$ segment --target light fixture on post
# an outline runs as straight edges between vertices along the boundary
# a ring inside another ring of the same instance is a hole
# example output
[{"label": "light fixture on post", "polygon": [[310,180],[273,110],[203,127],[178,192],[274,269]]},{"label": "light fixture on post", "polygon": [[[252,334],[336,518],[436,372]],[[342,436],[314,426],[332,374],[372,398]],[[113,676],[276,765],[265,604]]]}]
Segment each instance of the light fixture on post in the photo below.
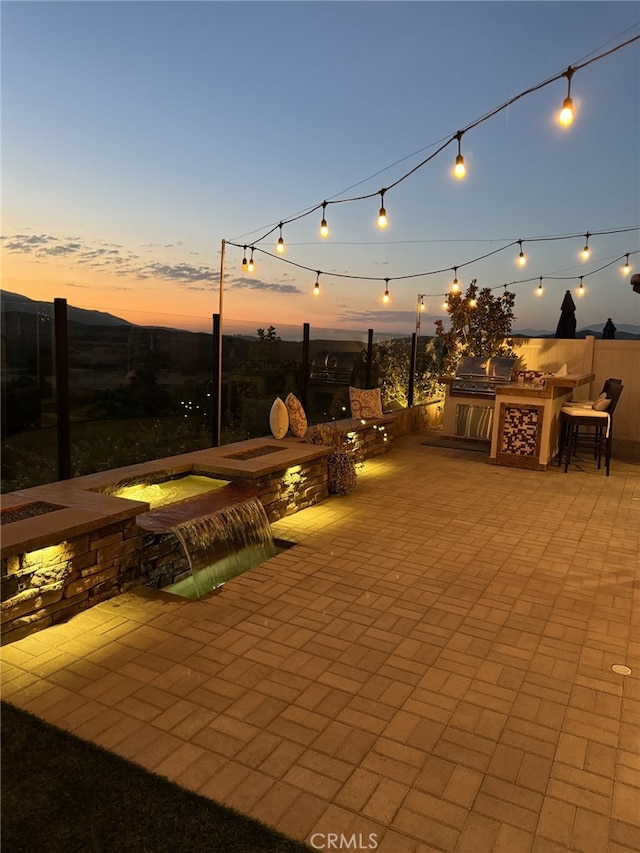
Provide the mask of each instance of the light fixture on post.
[{"label": "light fixture on post", "polygon": [[454,138],[456,138],[458,142],[458,155],[457,153],[454,169],[454,176],[458,179],[465,178],[466,170],[463,157],[461,153],[461,139],[464,131],[458,131]]},{"label": "light fixture on post", "polygon": [[625,265],[622,267],[622,271],[624,275],[628,275],[631,270],[631,267],[629,263],[629,253],[626,253],[625,257],[626,259]]},{"label": "light fixture on post", "polygon": [[522,246],[522,240],[518,240],[519,248],[520,248],[520,252],[518,256],[518,264],[523,267],[526,263],[526,257],[523,251]]},{"label": "light fixture on post", "polygon": [[563,76],[567,77],[568,83],[568,89],[567,96],[563,102],[563,106],[558,116],[558,123],[564,127],[567,127],[573,123],[573,102],[571,96],[571,81],[574,71],[570,65]]},{"label": "light fixture on post", "polygon": [[543,278],[544,277],[540,276],[538,288],[536,290],[536,295],[540,298],[543,294],[543,288],[542,284]]},{"label": "light fixture on post", "polygon": [[325,200],[322,205],[322,219],[320,229],[320,236],[325,238],[329,235],[329,231],[326,220],[325,214],[327,203]]},{"label": "light fixture on post", "polygon": [[460,289],[459,283],[457,277],[457,267],[453,267],[454,274],[454,278],[450,288],[451,293],[459,293]]},{"label": "light fixture on post", "polygon": [[316,271],[317,275],[315,285],[314,284],[313,294],[317,297],[320,293],[319,279],[320,271]]},{"label": "light fixture on post", "polygon": [[276,250],[279,254],[283,254],[285,250],[285,246],[284,241],[282,234],[282,230],[283,224],[282,222],[279,223],[280,235],[278,241],[276,245]]},{"label": "light fixture on post", "polygon": [[245,244],[243,255],[241,268],[245,273],[248,269],[248,264],[246,256],[246,251],[247,247]]},{"label": "light fixture on post", "polygon": [[389,288],[388,289],[389,279],[385,277],[385,284],[386,286],[383,297],[383,302],[386,303],[384,304],[389,303],[390,299]]},{"label": "light fixture on post", "polygon": [[253,256],[253,252],[254,250],[252,246],[250,256],[248,263],[248,267],[247,267],[249,272],[253,272],[255,268],[255,266]]},{"label": "light fixture on post", "polygon": [[384,207],[384,195],[385,191],[383,188],[380,192],[381,200],[381,206],[379,212],[377,223],[379,228],[383,229],[386,228],[388,223],[387,218],[386,211]]},{"label": "light fixture on post", "polygon": [[581,256],[584,261],[588,260],[590,256],[590,249],[588,243],[590,235],[588,231],[585,236],[586,240],[584,248],[582,249]]},{"label": "light fixture on post", "polygon": [[578,296],[583,296],[585,292],[585,289],[583,283],[583,276],[580,276],[580,283],[578,288],[577,291]]}]

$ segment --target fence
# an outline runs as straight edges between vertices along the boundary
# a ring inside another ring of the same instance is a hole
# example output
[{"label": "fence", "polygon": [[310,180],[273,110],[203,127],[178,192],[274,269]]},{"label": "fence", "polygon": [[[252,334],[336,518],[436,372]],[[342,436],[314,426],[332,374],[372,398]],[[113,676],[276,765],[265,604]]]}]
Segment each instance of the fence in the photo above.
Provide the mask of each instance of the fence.
[{"label": "fence", "polygon": [[[348,386],[375,387],[382,381],[376,351],[383,338],[370,330],[346,341],[312,337],[309,324],[303,324],[299,341],[280,340],[273,326],[257,336],[223,335],[221,353],[216,349],[218,315],[212,317],[212,333],[192,332],[169,328],[173,318],[167,317],[167,327],[132,323],[68,308],[65,300],[56,299],[53,304],[28,302],[30,310],[3,304],[2,321],[3,370],[2,395],[3,491],[8,491],[267,434],[269,411],[275,397],[292,392],[303,402],[310,424],[345,417],[349,412]],[[406,373],[401,382],[409,387],[411,339],[405,339]]]}]

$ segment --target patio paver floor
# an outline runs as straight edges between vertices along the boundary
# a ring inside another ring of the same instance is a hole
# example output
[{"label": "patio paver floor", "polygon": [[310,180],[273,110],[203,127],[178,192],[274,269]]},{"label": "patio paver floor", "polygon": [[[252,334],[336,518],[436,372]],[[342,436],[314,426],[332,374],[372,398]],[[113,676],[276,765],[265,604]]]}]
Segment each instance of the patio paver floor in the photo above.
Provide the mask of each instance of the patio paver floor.
[{"label": "patio paver floor", "polygon": [[[368,461],[354,493],[306,510],[273,525],[275,536],[300,543],[198,602],[145,590],[124,594],[72,619],[3,648],[2,694],[6,700],[192,789],[253,816],[308,844],[314,833],[361,834],[364,843],[375,833],[379,853],[551,853],[565,851],[622,853],[640,850],[640,654],[637,581],[640,562],[640,470],[636,464],[614,459],[610,478],[592,468],[534,472],[487,465],[484,454],[422,446],[420,434],[398,439],[391,454]],[[615,663],[632,668],[628,677],[611,671]]]}]

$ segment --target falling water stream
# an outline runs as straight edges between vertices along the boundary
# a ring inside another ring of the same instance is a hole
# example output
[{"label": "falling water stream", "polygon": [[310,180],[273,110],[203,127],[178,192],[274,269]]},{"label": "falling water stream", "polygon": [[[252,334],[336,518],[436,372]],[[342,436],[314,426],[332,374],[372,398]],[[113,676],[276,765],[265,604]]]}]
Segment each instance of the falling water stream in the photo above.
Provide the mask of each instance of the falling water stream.
[{"label": "falling water stream", "polygon": [[188,597],[199,598],[234,577],[274,556],[276,552],[274,540],[265,510],[258,499],[251,498],[242,502],[233,504],[207,516],[198,517],[177,524],[170,529],[180,540],[191,567],[191,577],[175,584],[166,590]]}]

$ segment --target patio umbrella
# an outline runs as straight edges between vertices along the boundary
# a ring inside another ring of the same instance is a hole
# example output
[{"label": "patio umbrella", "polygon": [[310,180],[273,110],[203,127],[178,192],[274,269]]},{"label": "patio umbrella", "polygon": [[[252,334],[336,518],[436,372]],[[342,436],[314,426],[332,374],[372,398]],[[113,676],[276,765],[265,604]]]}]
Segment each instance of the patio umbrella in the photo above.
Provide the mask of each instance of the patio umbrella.
[{"label": "patio umbrella", "polygon": [[555,334],[555,338],[574,339],[576,330],[576,320],[575,315],[576,307],[569,290],[567,290],[564,297],[561,308],[561,313]]},{"label": "patio umbrella", "polygon": [[615,339],[615,333],[617,329],[609,317],[603,328],[602,339]]}]

